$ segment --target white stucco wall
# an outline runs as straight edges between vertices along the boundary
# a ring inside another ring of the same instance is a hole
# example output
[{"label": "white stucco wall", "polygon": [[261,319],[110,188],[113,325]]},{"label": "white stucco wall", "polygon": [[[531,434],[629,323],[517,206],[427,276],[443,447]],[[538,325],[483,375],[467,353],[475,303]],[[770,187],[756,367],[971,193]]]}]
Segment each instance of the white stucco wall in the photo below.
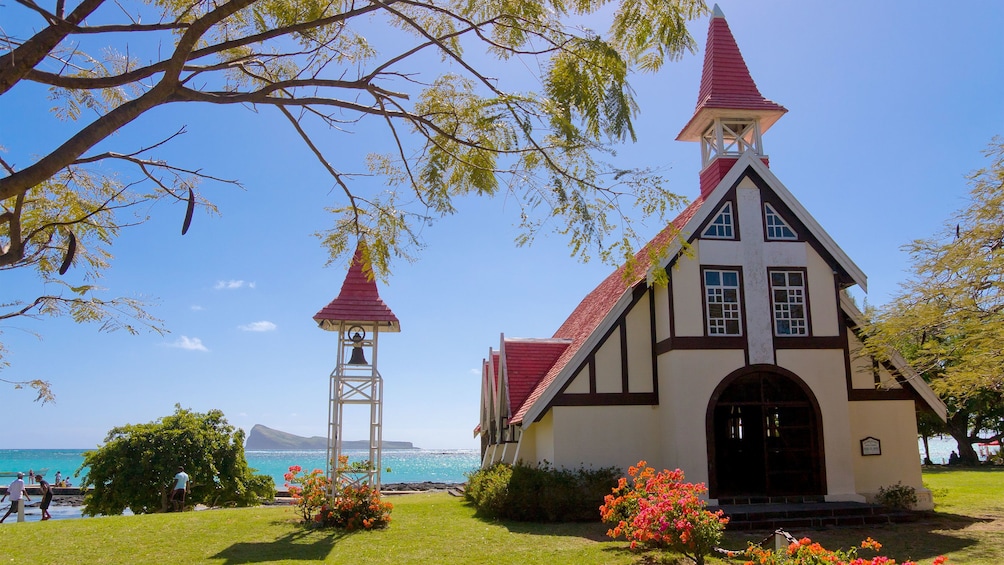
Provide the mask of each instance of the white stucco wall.
[{"label": "white stucco wall", "polygon": [[557,406],[552,409],[553,416],[553,456],[549,459],[538,441],[537,461],[548,460],[557,465],[572,469],[582,466],[592,468],[615,466],[626,472],[627,468],[644,458],[651,462],[660,459],[659,446],[660,429],[658,424],[657,407],[647,406],[605,406],[577,407]]},{"label": "white stucco wall", "polygon": [[596,393],[616,393],[621,392],[623,387],[622,380],[620,334],[620,329],[616,328],[600,347],[595,356],[596,382]]},{"label": "white stucco wall", "polygon": [[[912,400],[894,401],[851,401],[849,409],[851,422],[852,454],[857,491],[869,500],[873,500],[880,487],[890,487],[900,482],[917,490],[918,498],[918,509],[931,509],[933,505],[930,492],[923,486],[917,437],[915,406]],[[881,455],[861,455],[860,440],[869,437],[877,438],[881,443]]]},{"label": "white stucco wall", "polygon": [[708,405],[712,394],[722,378],[745,365],[745,356],[742,350],[678,350],[659,356],[660,389],[659,424],[662,434],[660,439],[662,459],[656,460],[649,459],[650,465],[656,468],[682,469],[690,482],[708,482],[708,459],[706,425]]},{"label": "white stucco wall", "polygon": [[835,336],[839,335],[841,319],[840,315],[834,276],[832,267],[808,244],[803,244],[806,253],[809,311],[809,316],[812,327],[812,336]]},{"label": "white stucco wall", "polygon": [[819,405],[822,420],[825,460],[827,500],[843,500],[862,501],[863,497],[857,495],[851,452],[852,443],[850,417],[847,406],[846,379],[844,369],[843,354],[842,350],[818,350],[801,349],[777,351],[778,365],[792,372],[801,378],[811,390]]},{"label": "white stucco wall", "polygon": [[637,302],[626,318],[625,324],[628,338],[628,391],[634,393],[654,391],[652,369],[652,346],[650,305],[648,294]]}]

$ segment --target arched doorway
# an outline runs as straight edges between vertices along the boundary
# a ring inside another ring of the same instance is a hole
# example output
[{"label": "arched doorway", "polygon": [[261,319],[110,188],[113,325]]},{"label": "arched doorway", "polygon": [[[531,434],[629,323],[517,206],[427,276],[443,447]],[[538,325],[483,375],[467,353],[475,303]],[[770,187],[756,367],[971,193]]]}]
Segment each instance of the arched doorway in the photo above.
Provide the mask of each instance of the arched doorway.
[{"label": "arched doorway", "polygon": [[747,368],[732,374],[721,383],[711,398],[708,411],[709,472],[711,496],[717,498],[755,496],[824,495],[824,462],[821,419],[817,402],[808,387],[794,374],[771,365]]}]

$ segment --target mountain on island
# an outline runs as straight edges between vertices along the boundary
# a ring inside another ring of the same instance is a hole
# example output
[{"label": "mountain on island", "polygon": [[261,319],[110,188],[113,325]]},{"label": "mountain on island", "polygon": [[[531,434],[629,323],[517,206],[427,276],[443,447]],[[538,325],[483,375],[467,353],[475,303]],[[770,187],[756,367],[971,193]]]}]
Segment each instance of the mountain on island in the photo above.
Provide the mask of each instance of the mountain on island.
[{"label": "mountain on island", "polygon": [[[262,451],[267,450],[302,450],[327,449],[327,438],[318,436],[304,437],[272,429],[260,424],[256,424],[252,428],[244,446],[246,450]],[[382,441],[382,449],[416,449],[411,442],[395,441]],[[343,441],[342,445],[343,449],[366,449],[370,446],[368,440],[357,440],[355,441]]]}]

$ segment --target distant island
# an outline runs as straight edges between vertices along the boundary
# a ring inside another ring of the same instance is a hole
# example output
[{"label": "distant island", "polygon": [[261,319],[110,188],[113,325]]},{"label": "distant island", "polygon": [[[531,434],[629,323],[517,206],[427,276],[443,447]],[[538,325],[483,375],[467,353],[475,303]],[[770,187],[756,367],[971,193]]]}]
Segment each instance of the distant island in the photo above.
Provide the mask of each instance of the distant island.
[{"label": "distant island", "polygon": [[[255,451],[278,450],[310,450],[327,448],[327,438],[318,436],[304,437],[272,429],[260,424],[256,424],[252,427],[245,444],[245,449]],[[388,449],[405,450],[416,449],[411,442],[395,441],[382,441],[382,449]],[[343,440],[342,445],[343,449],[369,449],[369,440],[361,440],[347,441]]]}]

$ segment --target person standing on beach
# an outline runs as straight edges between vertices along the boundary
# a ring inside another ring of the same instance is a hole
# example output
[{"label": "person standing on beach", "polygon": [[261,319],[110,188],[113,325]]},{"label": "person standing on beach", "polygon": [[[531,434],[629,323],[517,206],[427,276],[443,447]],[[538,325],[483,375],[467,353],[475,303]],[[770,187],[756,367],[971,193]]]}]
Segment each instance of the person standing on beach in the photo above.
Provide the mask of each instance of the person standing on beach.
[{"label": "person standing on beach", "polygon": [[174,486],[170,498],[174,511],[184,511],[185,497],[188,491],[189,485],[189,476],[184,471],[183,467],[179,466],[176,474],[174,478]]},{"label": "person standing on beach", "polygon": [[37,477],[38,484],[42,492],[42,496],[40,506],[42,516],[41,520],[48,520],[52,518],[48,511],[53,495],[52,490],[49,484],[41,475]]},{"label": "person standing on beach", "polygon": [[54,478],[54,485],[57,487],[63,486],[61,484],[62,476],[60,471],[57,471]]},{"label": "person standing on beach", "polygon": [[12,513],[17,511],[22,495],[25,499],[30,501],[30,498],[24,490],[25,486],[23,479],[24,474],[18,471],[17,478],[8,485],[7,493],[0,497],[0,502],[10,496],[11,504],[5,515],[0,520],[0,524]]}]

